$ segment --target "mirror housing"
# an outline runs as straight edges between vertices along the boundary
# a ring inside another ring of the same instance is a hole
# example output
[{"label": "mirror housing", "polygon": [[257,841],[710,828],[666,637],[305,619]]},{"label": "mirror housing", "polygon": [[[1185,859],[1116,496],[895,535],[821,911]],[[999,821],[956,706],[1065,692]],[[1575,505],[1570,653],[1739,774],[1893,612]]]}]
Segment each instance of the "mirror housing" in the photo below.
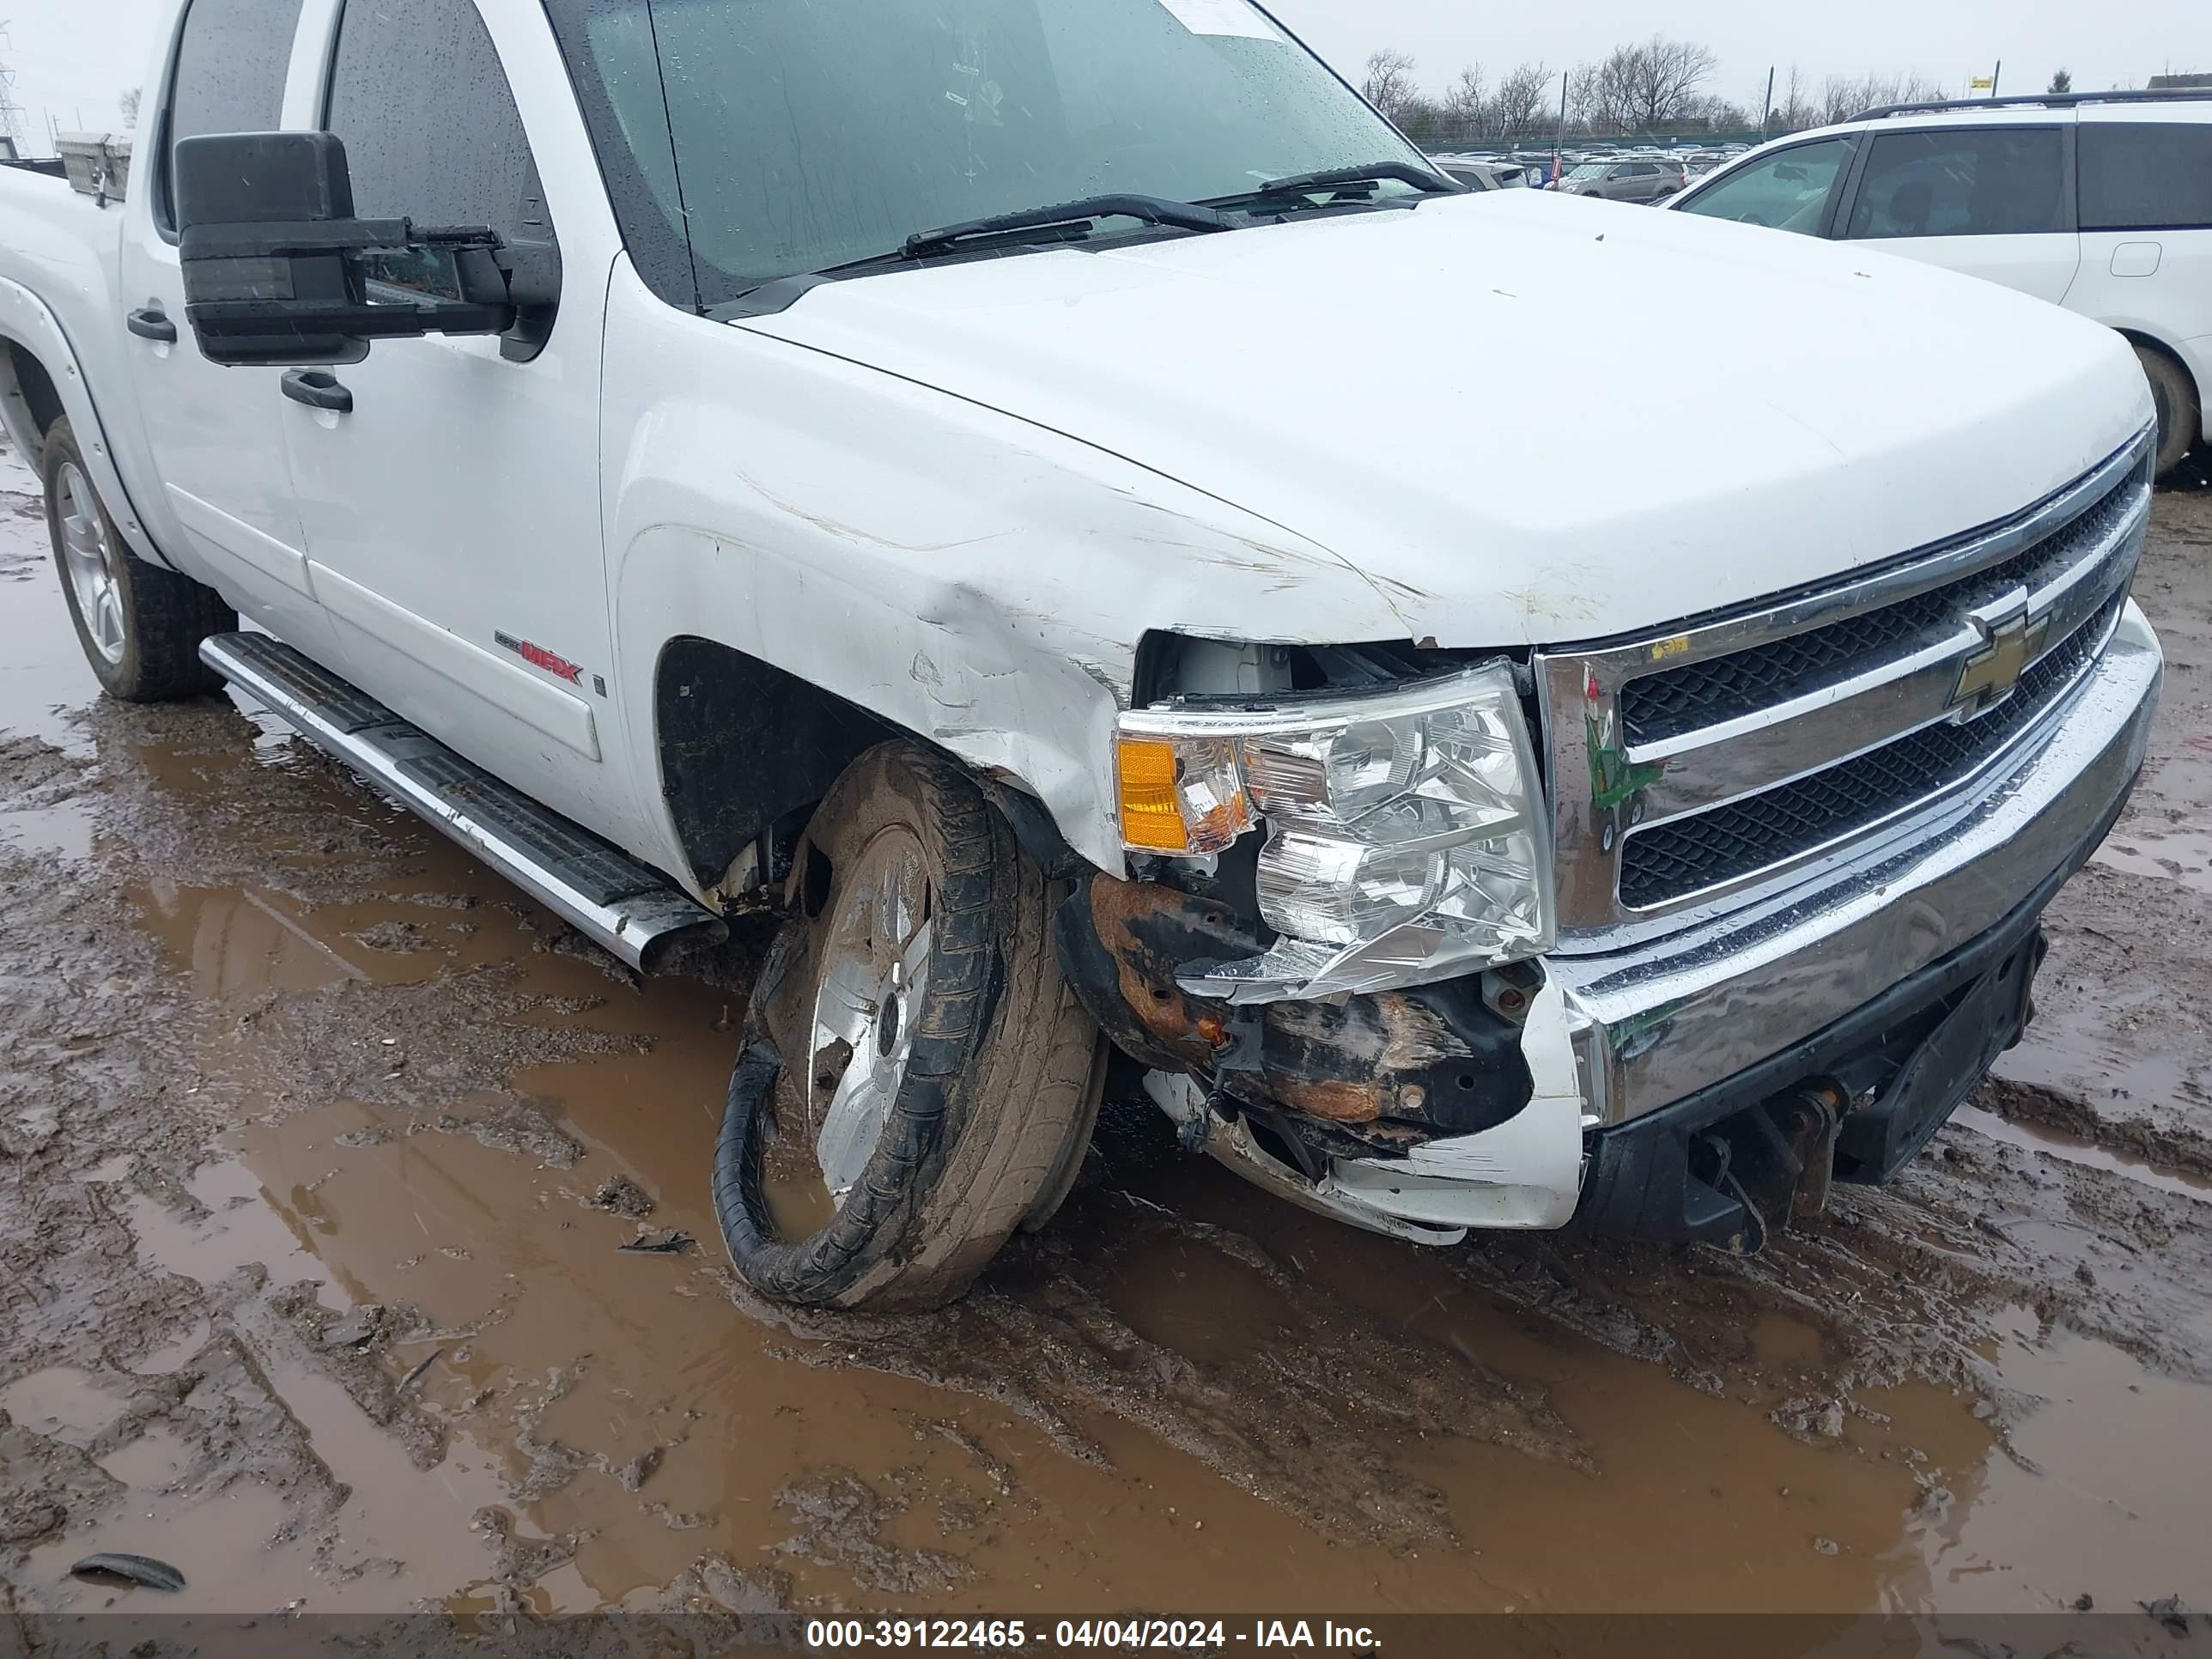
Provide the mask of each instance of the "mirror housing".
[{"label": "mirror housing", "polygon": [[529,335],[542,343],[551,297],[539,249],[508,251],[490,227],[423,228],[405,218],[364,220],[356,217],[343,143],[328,131],[285,131],[190,137],[175,146],[175,204],[186,317],[204,356],[222,364],[329,365],[359,362],[374,339],[441,333]]}]

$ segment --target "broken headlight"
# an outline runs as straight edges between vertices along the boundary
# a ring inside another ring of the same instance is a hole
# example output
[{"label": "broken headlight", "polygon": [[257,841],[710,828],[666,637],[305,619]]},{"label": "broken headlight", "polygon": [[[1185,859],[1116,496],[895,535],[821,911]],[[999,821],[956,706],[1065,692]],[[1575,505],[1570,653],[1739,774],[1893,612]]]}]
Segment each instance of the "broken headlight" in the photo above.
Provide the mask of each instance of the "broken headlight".
[{"label": "broken headlight", "polygon": [[1182,976],[1190,993],[1249,1002],[1366,992],[1432,981],[1547,951],[1555,934],[1548,836],[1530,741],[1510,669],[1501,663],[1377,694],[1285,702],[1264,710],[1168,708],[1133,711],[1120,722],[1125,838],[1134,850],[1217,853],[1255,818],[1267,830],[1256,871],[1261,918],[1281,936],[1267,953]]}]

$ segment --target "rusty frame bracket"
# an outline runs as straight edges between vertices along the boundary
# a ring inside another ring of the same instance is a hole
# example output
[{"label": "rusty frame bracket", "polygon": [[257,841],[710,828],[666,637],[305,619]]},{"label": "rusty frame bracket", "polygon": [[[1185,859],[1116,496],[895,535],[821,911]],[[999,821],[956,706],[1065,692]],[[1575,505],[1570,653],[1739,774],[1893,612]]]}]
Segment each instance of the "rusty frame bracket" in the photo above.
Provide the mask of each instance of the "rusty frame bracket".
[{"label": "rusty frame bracket", "polygon": [[1528,1103],[1534,1091],[1516,1019],[1490,1006],[1480,975],[1431,987],[1318,1002],[1291,1001],[1240,1006],[1185,993],[1177,978],[1194,965],[1263,953],[1273,939],[1256,918],[1222,895],[1186,892],[1161,882],[1126,881],[1089,872],[1056,913],[1055,942],[1064,975],[1115,1046],[1148,1068],[1193,1077],[1210,1091],[1263,1114],[1322,1156],[1399,1156],[1437,1137],[1478,1133],[1508,1120]]}]

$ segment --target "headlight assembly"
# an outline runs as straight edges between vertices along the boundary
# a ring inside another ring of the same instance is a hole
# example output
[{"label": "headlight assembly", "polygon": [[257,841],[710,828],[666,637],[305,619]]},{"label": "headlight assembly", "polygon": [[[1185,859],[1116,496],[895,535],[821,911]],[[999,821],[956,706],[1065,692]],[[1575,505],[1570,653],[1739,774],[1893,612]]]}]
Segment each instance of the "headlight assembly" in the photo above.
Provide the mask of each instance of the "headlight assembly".
[{"label": "headlight assembly", "polygon": [[1189,855],[1221,852],[1256,821],[1267,830],[1256,873],[1261,915],[1281,937],[1267,953],[1183,976],[1187,991],[1243,1002],[1321,997],[1425,983],[1547,951],[1555,936],[1548,835],[1528,734],[1509,667],[1500,663],[1376,694],[1289,700],[1261,711],[1186,708],[1135,710],[1121,719],[1120,782],[1124,841],[1133,850]]}]

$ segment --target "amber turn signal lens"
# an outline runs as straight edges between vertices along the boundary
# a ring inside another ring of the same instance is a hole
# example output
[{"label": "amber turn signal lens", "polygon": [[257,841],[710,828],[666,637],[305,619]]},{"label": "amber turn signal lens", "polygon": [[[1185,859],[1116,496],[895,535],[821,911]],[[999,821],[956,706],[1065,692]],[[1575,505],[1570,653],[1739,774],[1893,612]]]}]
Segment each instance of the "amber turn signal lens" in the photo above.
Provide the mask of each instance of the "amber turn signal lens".
[{"label": "amber turn signal lens", "polygon": [[1124,737],[1118,743],[1120,811],[1124,842],[1133,848],[1180,854],[1189,850],[1189,838],[1177,789],[1178,760],[1173,744],[1164,741]]}]

